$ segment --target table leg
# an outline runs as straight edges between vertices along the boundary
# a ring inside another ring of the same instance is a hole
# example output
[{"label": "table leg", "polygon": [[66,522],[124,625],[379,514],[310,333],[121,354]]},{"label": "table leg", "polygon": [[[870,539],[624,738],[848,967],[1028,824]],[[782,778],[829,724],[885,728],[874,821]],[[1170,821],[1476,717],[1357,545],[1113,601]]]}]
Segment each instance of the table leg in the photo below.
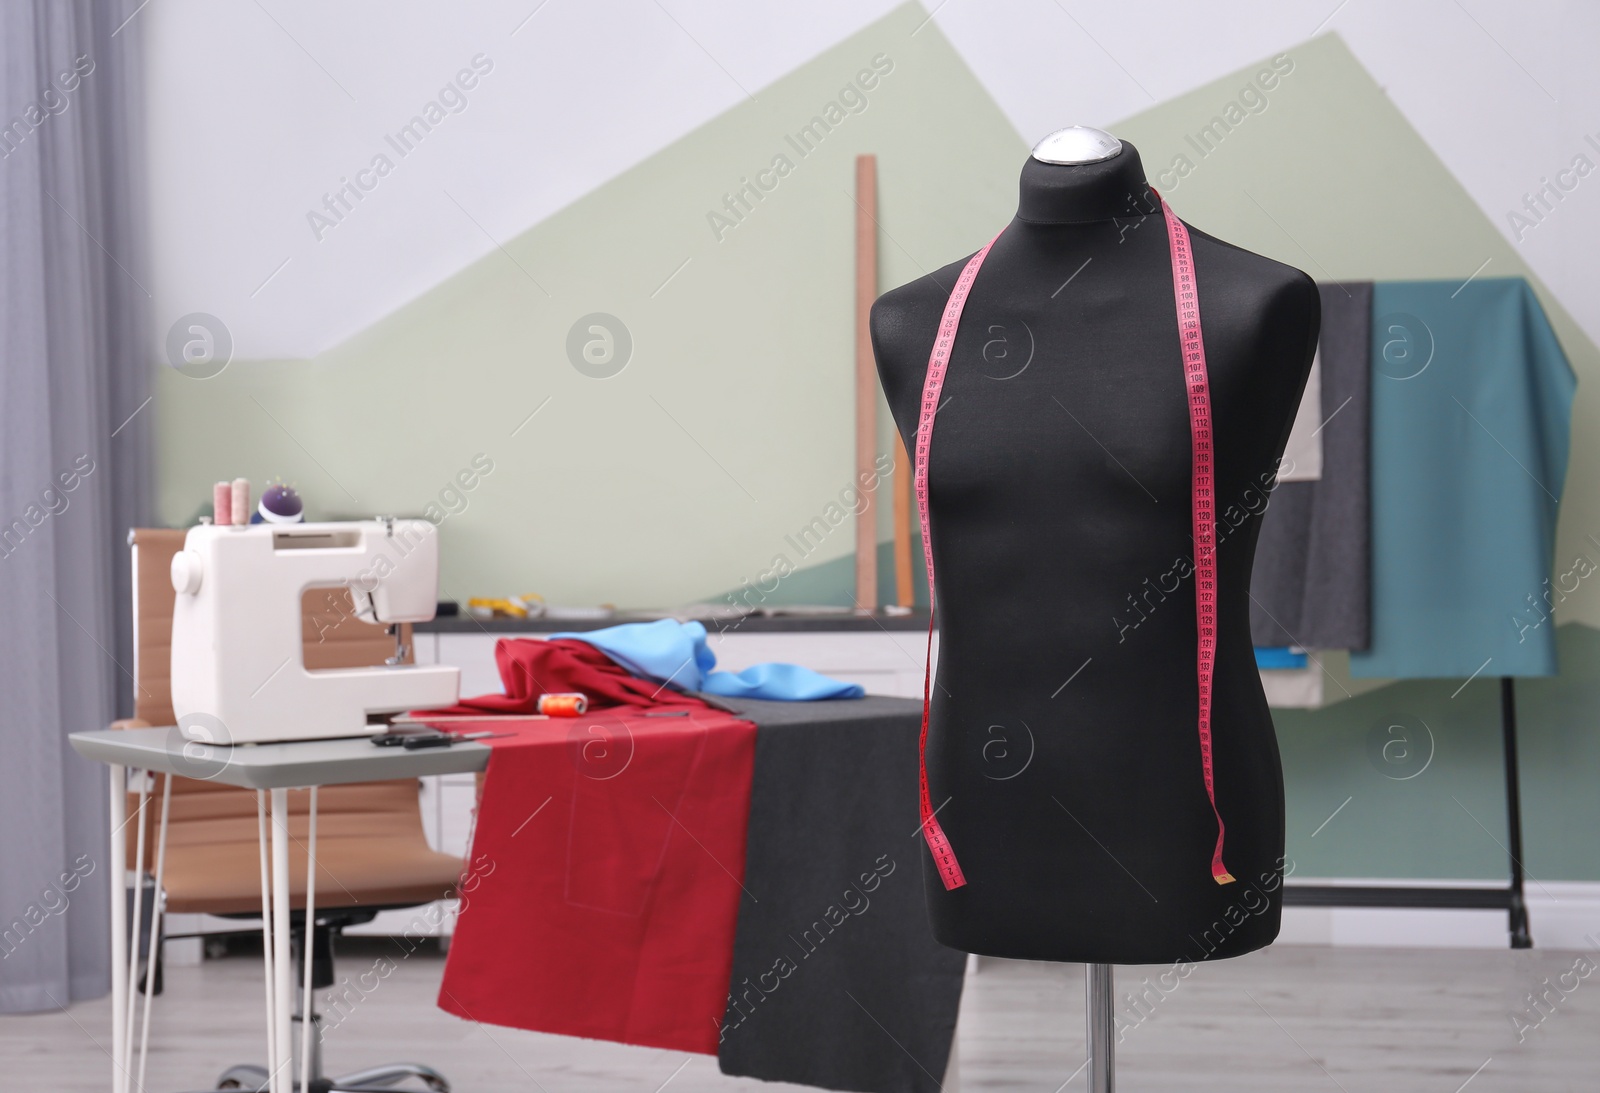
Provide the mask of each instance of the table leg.
[{"label": "table leg", "polygon": [[143,872],[145,860],[146,824],[144,815],[148,799],[150,777],[148,771],[138,770],[140,785],[139,800],[133,822],[137,824],[136,847],[133,864],[134,894],[128,961],[127,996],[125,1008],[125,1030],[123,1038],[123,1065],[126,1081],[131,1081],[135,1015],[137,1010],[137,978],[139,951],[143,930]]},{"label": "table leg", "polygon": [[155,971],[158,964],[164,875],[164,865],[173,776],[169,773],[164,776],[161,810],[157,841],[151,919],[149,931],[150,940],[145,971],[145,991],[140,1036],[137,1090],[145,1090],[146,1067]]},{"label": "table leg", "polygon": [[278,1093],[278,1085],[273,1070],[273,1060],[277,1059],[276,1012],[274,993],[273,932],[272,928],[269,835],[265,791],[257,790],[259,859],[262,900],[262,924],[267,1045],[266,1059],[271,1093]]},{"label": "table leg", "polygon": [[126,914],[126,768],[113,764],[109,768],[110,864],[106,871],[110,887],[112,1039],[112,1093],[127,1093],[123,1060],[126,1051],[125,1034],[127,991],[127,960],[128,938]]},{"label": "table leg", "polygon": [[311,1040],[318,1032],[313,1019],[314,1011],[312,989],[313,961],[312,957],[315,935],[314,895],[315,891],[317,820],[317,786],[309,789],[309,826],[307,842],[307,867],[302,954],[304,967],[300,1030],[300,1090],[310,1091],[313,1056],[320,1048]]},{"label": "table leg", "polygon": [[280,1088],[286,1093],[290,1093],[293,1085],[291,1003],[292,994],[291,935],[291,895],[289,881],[289,814],[286,788],[271,789],[271,834],[273,903],[275,1024],[277,1032],[276,1054],[270,1065],[274,1078],[273,1093]]}]

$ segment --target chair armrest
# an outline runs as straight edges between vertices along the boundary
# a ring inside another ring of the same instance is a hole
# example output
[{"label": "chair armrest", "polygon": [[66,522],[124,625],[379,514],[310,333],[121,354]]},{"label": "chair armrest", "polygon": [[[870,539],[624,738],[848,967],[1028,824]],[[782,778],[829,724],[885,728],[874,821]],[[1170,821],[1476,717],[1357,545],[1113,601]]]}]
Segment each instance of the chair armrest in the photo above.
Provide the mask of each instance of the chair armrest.
[{"label": "chair armrest", "polygon": [[113,720],[108,727],[112,730],[119,730],[145,728],[153,727],[150,723],[138,717]]}]

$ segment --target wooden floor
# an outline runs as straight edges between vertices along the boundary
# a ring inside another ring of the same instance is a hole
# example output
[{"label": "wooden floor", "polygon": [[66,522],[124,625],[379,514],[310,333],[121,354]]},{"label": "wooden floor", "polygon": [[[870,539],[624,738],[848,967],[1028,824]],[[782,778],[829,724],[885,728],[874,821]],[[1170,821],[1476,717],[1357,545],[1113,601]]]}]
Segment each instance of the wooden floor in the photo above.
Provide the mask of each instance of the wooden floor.
[{"label": "wooden floor", "polygon": [[[1280,946],[1248,957],[1197,967],[1188,977],[1159,982],[1160,968],[1118,969],[1118,998],[1124,1037],[1116,1051],[1119,1093],[1151,1091],[1458,1093],[1591,1093],[1600,1088],[1600,974],[1584,976],[1580,954],[1555,951],[1522,952],[1370,950]],[[670,1081],[672,1093],[782,1093],[791,1087],[722,1077],[713,1058],[557,1037],[465,1023],[433,1007],[443,961],[437,954],[420,950],[406,959],[325,1038],[330,1073],[384,1061],[415,1059],[441,1069],[458,1092],[524,1090],[534,1093],[658,1093]],[[1063,1093],[1084,1089],[1082,967],[987,960],[967,981],[959,1037],[960,1091]],[[262,1056],[260,959],[240,956],[168,971],[167,994],[157,1002],[146,1088],[153,1093],[207,1089],[225,1066]],[[56,1093],[102,1093],[108,1086],[109,1003],[99,999],[61,1013],[0,1017],[0,1082],[5,1088]],[[340,973],[355,976],[388,951],[386,941],[350,939],[341,948]],[[1126,997],[1148,977],[1151,986],[1137,1008]],[[1529,992],[1543,992],[1552,983],[1542,1010],[1530,1008]]]}]

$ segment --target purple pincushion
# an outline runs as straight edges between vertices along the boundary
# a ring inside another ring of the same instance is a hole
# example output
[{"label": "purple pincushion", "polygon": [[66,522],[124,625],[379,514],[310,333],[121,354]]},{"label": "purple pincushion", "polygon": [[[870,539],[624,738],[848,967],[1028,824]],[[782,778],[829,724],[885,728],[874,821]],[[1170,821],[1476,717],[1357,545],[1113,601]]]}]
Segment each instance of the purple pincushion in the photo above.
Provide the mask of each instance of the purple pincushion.
[{"label": "purple pincushion", "polygon": [[262,522],[287,524],[301,522],[303,518],[303,504],[297,492],[288,485],[279,484],[268,487],[261,496],[258,507],[258,516]]}]

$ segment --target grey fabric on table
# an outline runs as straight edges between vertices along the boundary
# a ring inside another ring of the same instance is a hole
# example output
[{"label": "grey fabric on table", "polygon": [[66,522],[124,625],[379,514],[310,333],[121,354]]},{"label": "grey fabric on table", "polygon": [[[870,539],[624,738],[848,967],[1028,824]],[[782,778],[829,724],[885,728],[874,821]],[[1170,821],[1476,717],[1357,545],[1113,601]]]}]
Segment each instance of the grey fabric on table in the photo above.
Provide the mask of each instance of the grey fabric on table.
[{"label": "grey fabric on table", "polygon": [[[943,1082],[960,1002],[965,954],[943,947],[932,938],[924,904],[918,806],[917,745],[922,706],[915,701],[871,696],[856,700],[789,703],[723,698],[716,700],[757,725],[743,895],[737,924],[730,998],[718,1053],[723,1073],[869,1093],[934,1093]],[[860,882],[877,871],[875,888]],[[787,959],[789,974],[773,973]]]},{"label": "grey fabric on table", "polygon": [[1322,309],[1320,340],[1323,466],[1321,480],[1278,484],[1262,521],[1251,584],[1251,634],[1255,646],[1294,645],[1310,649],[1366,649],[1370,642],[1371,594],[1369,482],[1372,282],[1319,284]]}]

